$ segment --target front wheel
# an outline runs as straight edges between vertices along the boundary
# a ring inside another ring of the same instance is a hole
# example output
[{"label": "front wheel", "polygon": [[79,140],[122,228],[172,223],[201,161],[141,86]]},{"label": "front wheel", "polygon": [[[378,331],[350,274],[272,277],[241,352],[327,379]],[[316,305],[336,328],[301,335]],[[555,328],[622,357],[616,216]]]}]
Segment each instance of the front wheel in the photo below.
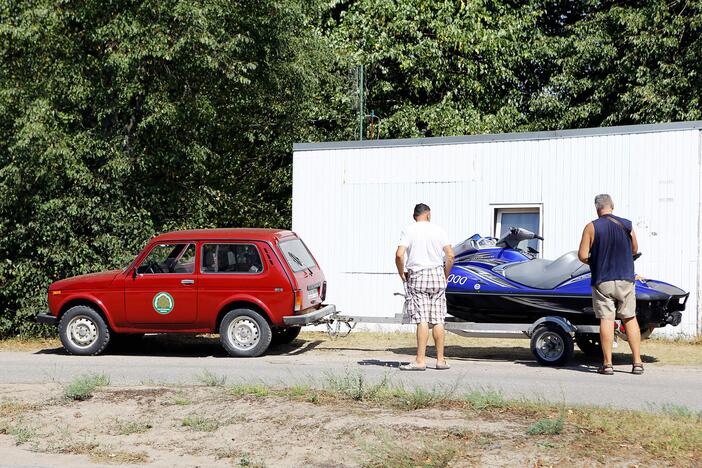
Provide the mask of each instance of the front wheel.
[{"label": "front wheel", "polygon": [[539,327],[532,336],[531,341],[531,351],[539,363],[546,366],[559,366],[564,364],[569,361],[572,356],[574,348],[573,339],[569,333],[568,333],[559,326],[552,323],[547,323]]},{"label": "front wheel", "polygon": [[224,317],[219,327],[220,339],[223,346],[231,356],[240,357],[257,357],[263,354],[268,348],[271,342],[272,336],[271,328],[265,318],[255,311],[248,309],[235,309],[227,313]]},{"label": "front wheel", "polygon": [[61,317],[58,328],[60,338],[64,348],[69,354],[80,355],[96,355],[101,353],[107,346],[110,340],[110,331],[103,317],[94,309],[88,306],[81,305],[72,307]]}]

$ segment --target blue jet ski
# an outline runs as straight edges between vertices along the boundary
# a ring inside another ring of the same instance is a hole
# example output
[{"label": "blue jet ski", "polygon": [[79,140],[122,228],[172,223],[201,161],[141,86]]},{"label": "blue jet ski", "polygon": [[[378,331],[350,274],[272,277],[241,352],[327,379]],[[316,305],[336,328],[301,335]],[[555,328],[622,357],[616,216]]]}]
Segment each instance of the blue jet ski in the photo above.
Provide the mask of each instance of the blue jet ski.
[{"label": "blue jet ski", "polygon": [[[464,321],[484,323],[534,323],[546,316],[562,317],[574,325],[599,325],[599,321],[593,314],[589,266],[579,261],[576,251],[569,252],[554,260],[537,258],[538,251],[530,247],[520,248],[520,241],[543,238],[525,229],[512,227],[507,235],[500,239],[475,235],[454,247],[456,260],[449,277],[446,294],[449,314]],[[644,338],[654,329],[668,325],[677,326],[680,322],[689,293],[662,281],[636,278],[637,316]],[[599,342],[596,334],[576,334],[575,340],[583,351],[591,355],[599,352]]]}]

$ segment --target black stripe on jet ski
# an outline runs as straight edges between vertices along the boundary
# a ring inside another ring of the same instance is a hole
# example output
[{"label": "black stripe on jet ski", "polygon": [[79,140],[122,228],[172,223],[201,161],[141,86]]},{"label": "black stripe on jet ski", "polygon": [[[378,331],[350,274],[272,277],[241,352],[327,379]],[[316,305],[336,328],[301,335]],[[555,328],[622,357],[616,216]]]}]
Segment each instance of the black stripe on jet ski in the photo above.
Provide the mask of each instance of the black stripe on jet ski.
[{"label": "black stripe on jet ski", "polygon": [[524,297],[552,297],[559,298],[563,297],[571,299],[591,299],[591,296],[576,295],[562,294],[549,294],[551,295],[537,293],[533,293],[519,292],[515,293],[495,292],[484,292],[483,290],[471,291],[467,291],[447,290],[447,294],[453,294],[484,295],[503,296],[507,297],[511,296]]},{"label": "black stripe on jet ski", "polygon": [[548,301],[543,301],[537,298],[532,298],[509,296],[503,296],[504,299],[521,304],[522,304],[537,308],[544,309],[551,311],[566,313],[574,313],[581,314],[585,312],[575,309],[566,308],[558,304]]}]

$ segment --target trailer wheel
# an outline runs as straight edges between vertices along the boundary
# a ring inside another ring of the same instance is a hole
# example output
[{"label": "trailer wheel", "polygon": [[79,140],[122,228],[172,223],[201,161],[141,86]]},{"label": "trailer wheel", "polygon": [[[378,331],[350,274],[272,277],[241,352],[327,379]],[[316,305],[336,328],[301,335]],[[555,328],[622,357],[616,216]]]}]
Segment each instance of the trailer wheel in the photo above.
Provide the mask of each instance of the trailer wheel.
[{"label": "trailer wheel", "polygon": [[575,341],[579,348],[586,356],[594,358],[600,358],[604,355],[601,347],[600,338],[598,334],[590,333],[576,333],[575,337]]},{"label": "trailer wheel", "polygon": [[255,311],[248,309],[235,309],[228,312],[222,320],[219,330],[221,343],[226,350],[231,356],[240,357],[257,357],[261,355],[268,349],[271,342],[272,334],[271,328],[265,318]]},{"label": "trailer wheel", "polygon": [[297,338],[301,330],[301,327],[289,327],[287,328],[279,329],[273,332],[272,337],[271,345],[287,344],[292,342],[293,340]]},{"label": "trailer wheel", "polygon": [[546,366],[559,366],[564,364],[569,361],[572,356],[574,348],[573,339],[570,334],[557,325],[552,323],[545,323],[537,328],[533,334],[531,340],[531,351],[539,363]]},{"label": "trailer wheel", "polygon": [[110,331],[105,321],[99,313],[91,307],[83,305],[79,305],[71,308],[64,313],[60,320],[58,328],[59,336],[64,348],[69,354],[80,355],[96,355],[104,351],[110,340]]}]

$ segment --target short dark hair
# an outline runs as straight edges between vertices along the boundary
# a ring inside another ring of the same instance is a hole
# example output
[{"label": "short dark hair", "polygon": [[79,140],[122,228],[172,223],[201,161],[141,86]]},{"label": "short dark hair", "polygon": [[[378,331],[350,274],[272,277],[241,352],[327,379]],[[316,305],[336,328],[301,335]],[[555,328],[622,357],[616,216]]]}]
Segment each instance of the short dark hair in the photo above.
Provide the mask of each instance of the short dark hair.
[{"label": "short dark hair", "polygon": [[415,219],[425,213],[430,212],[430,207],[427,205],[423,203],[418,203],[416,206],[415,204],[413,216]]}]

